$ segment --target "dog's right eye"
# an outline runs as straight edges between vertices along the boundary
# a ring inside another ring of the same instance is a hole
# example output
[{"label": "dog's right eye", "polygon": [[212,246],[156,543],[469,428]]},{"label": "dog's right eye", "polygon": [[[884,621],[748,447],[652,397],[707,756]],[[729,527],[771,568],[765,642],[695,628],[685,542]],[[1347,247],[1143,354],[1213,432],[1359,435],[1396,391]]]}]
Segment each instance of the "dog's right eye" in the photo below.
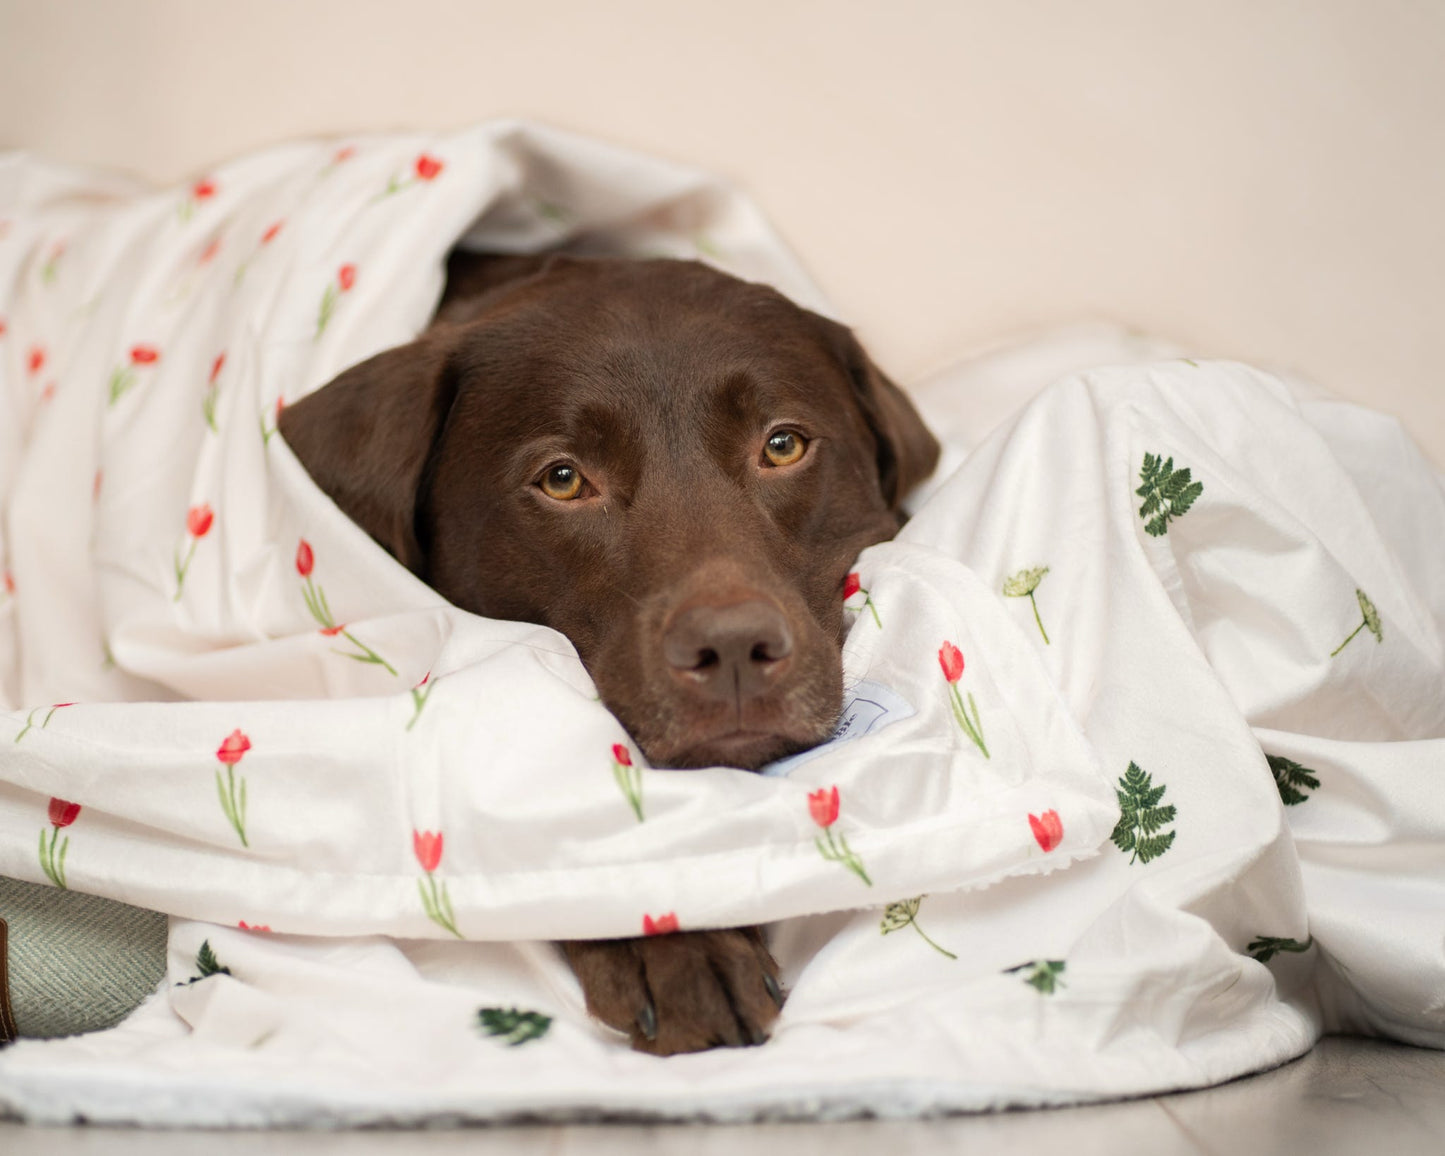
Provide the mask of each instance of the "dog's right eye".
[{"label": "dog's right eye", "polygon": [[557,464],[548,469],[537,484],[549,498],[560,501],[570,501],[580,496],[585,482],[583,475],[575,466],[564,464]]}]

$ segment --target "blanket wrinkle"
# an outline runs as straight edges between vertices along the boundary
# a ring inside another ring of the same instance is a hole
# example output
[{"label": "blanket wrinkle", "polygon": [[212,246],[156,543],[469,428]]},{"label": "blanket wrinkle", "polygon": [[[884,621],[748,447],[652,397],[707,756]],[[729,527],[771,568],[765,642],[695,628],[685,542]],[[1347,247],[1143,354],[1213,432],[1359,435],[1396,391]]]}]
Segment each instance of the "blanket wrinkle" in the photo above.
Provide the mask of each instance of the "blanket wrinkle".
[{"label": "blanket wrinkle", "polygon": [[[921,395],[955,469],[930,481],[899,538],[862,553],[844,658],[852,722],[834,741],[761,777],[720,767],[681,774],[638,765],[636,806],[615,773],[618,746],[640,762],[562,635],[452,608],[387,555],[317,490],[275,430],[277,412],[361,359],[410,339],[428,323],[453,245],[523,253],[548,248],[707,260],[826,311],[826,303],[750,202],[702,173],[511,120],[440,136],[382,135],[268,148],[172,189],[148,190],[15,154],[0,165],[0,509],[0,875],[146,906],[172,915],[168,985],[117,1028],[65,1040],[24,1040],[0,1054],[0,1108],[37,1122],[332,1126],[608,1116],[724,1120],[890,1116],[1079,1102],[1207,1085],[1299,1056],[1326,1030],[1364,1030],[1443,1047],[1445,816],[1430,799],[1444,725],[1445,489],[1396,426],[1236,364],[1199,361],[1139,336],[1077,330],[935,376]],[[548,940],[766,923],[791,997],[767,1046],[656,1060],[587,1019],[575,979]]]}]

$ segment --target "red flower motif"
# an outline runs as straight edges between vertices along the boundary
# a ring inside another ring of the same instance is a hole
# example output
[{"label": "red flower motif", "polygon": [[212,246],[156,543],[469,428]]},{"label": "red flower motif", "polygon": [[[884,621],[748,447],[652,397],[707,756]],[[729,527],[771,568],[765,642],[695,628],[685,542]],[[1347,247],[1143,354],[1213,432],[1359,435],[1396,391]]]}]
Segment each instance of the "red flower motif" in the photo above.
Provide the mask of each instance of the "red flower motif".
[{"label": "red flower motif", "polygon": [[7,595],[14,595],[16,587],[13,576],[7,568],[0,576],[0,583],[3,583],[4,590]]},{"label": "red flower motif", "polygon": [[337,278],[339,286],[342,292],[348,292],[354,287],[356,276],[356,265],[348,263],[339,269]]},{"label": "red flower motif", "polygon": [[423,181],[431,181],[441,172],[444,166],[442,161],[423,152],[415,161],[415,171],[417,178]]},{"label": "red flower motif", "polygon": [[219,237],[215,237],[208,244],[199,257],[199,264],[204,265],[213,260],[218,253],[221,247],[221,241]]},{"label": "red flower motif", "polygon": [[4,318],[0,318],[0,337],[3,337],[7,331],[7,326]]},{"label": "red flower motif", "polygon": [[429,874],[435,871],[439,865],[443,854],[443,834],[439,832],[432,832],[413,830],[414,853],[423,870]]},{"label": "red flower motif", "polygon": [[648,936],[663,935],[677,932],[680,927],[675,913],[670,912],[659,916],[655,919],[650,915],[645,914],[642,921],[643,935]]},{"label": "red flower motif", "polygon": [[838,817],[840,804],[838,787],[834,786],[828,789],[822,789],[809,793],[808,798],[809,810],[814,822],[819,826],[825,828],[830,827]]},{"label": "red flower motif", "polygon": [[278,396],[275,404],[274,415],[277,422],[279,422],[279,419],[285,406],[284,398]]},{"label": "red flower motif", "polygon": [[75,821],[82,809],[81,805],[52,797],[49,803],[48,813],[50,823],[57,829],[67,827]]},{"label": "red flower motif", "polygon": [[943,672],[948,682],[953,683],[957,682],[964,671],[965,664],[963,654],[953,643],[945,641],[938,652],[938,659]]},{"label": "red flower motif", "polygon": [[629,751],[625,746],[619,743],[612,746],[612,752],[614,760],[619,764],[623,766],[633,766]]},{"label": "red flower motif", "polygon": [[1063,825],[1057,811],[1050,809],[1039,815],[1029,814],[1028,818],[1034,837],[1044,852],[1050,852],[1060,844],[1063,834]]},{"label": "red flower motif", "polygon": [[846,577],[843,588],[843,600],[845,601],[850,598],[861,589],[861,581],[858,572],[849,572]]},{"label": "red flower motif", "polygon": [[46,353],[43,347],[33,346],[28,353],[27,364],[28,371],[32,374],[38,374],[45,364],[46,360]]},{"label": "red flower motif", "polygon": [[152,346],[142,344],[132,347],[129,355],[133,365],[147,365],[155,363],[159,358],[159,351]]},{"label": "red flower motif", "polygon": [[237,923],[239,929],[246,931],[269,933],[272,931],[269,925],[249,924],[243,920]]},{"label": "red flower motif", "polygon": [[343,623],[332,626],[323,628],[319,632],[324,636],[333,637],[345,630],[346,624]]},{"label": "red flower motif", "polygon": [[100,468],[94,474],[92,496],[94,500],[98,499],[101,491],[103,478],[103,472]]},{"label": "red flower motif", "polygon": [[332,164],[337,164],[345,162],[355,155],[356,151],[355,147],[351,146],[346,146],[336,151],[332,159]]},{"label": "red flower motif", "polygon": [[207,503],[201,503],[190,508],[187,515],[187,530],[191,536],[198,539],[204,537],[213,525],[214,515],[212,510]]},{"label": "red flower motif", "polygon": [[209,378],[209,384],[214,385],[226,361],[226,353],[222,352],[214,359]]},{"label": "red flower motif", "polygon": [[261,245],[268,245],[279,233],[283,229],[284,221],[277,221],[270,225],[261,236]]},{"label": "red flower motif", "polygon": [[314,567],[314,553],[308,542],[304,538],[299,540],[295,561],[296,569],[301,577],[306,578],[310,576]]},{"label": "red flower motif", "polygon": [[207,200],[216,194],[217,188],[214,182],[208,178],[197,181],[192,187],[191,192],[192,198],[197,201]]},{"label": "red flower motif", "polygon": [[239,762],[252,745],[249,739],[240,729],[236,729],[223,741],[216,753],[217,759],[229,766],[233,766]]}]

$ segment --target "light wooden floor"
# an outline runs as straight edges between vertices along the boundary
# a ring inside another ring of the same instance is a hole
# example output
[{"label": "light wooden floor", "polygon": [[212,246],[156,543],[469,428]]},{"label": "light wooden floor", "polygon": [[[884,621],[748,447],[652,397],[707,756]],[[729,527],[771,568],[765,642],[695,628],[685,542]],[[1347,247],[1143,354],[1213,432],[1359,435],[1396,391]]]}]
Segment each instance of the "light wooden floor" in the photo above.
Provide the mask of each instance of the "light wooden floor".
[{"label": "light wooden floor", "polygon": [[240,1156],[292,1152],[438,1156],[442,1153],[615,1156],[682,1151],[694,1156],[745,1151],[751,1156],[897,1156],[1015,1152],[1100,1156],[1201,1156],[1331,1156],[1361,1153],[1382,1156],[1441,1156],[1445,1151],[1445,1054],[1356,1039],[1328,1039],[1307,1057],[1274,1071],[1209,1090],[1101,1106],[902,1123],[784,1124],[742,1127],[628,1126],[481,1128],[427,1132],[288,1133],[280,1132],[197,1133],[83,1128],[51,1129],[0,1123],[0,1152],[7,1156],[132,1156],[177,1156],[202,1152],[209,1156]]}]

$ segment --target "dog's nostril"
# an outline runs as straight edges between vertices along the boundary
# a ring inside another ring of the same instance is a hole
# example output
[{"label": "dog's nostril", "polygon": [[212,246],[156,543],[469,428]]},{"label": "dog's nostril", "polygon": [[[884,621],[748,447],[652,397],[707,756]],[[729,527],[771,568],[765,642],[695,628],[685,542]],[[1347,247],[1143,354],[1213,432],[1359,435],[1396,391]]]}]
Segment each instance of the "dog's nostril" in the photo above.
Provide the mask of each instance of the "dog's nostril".
[{"label": "dog's nostril", "polygon": [[670,666],[706,691],[716,686],[717,693],[753,695],[761,692],[794,648],[791,629],[781,610],[770,602],[757,599],[719,606],[705,605],[688,607],[675,615],[664,630],[662,641],[663,655]]}]

